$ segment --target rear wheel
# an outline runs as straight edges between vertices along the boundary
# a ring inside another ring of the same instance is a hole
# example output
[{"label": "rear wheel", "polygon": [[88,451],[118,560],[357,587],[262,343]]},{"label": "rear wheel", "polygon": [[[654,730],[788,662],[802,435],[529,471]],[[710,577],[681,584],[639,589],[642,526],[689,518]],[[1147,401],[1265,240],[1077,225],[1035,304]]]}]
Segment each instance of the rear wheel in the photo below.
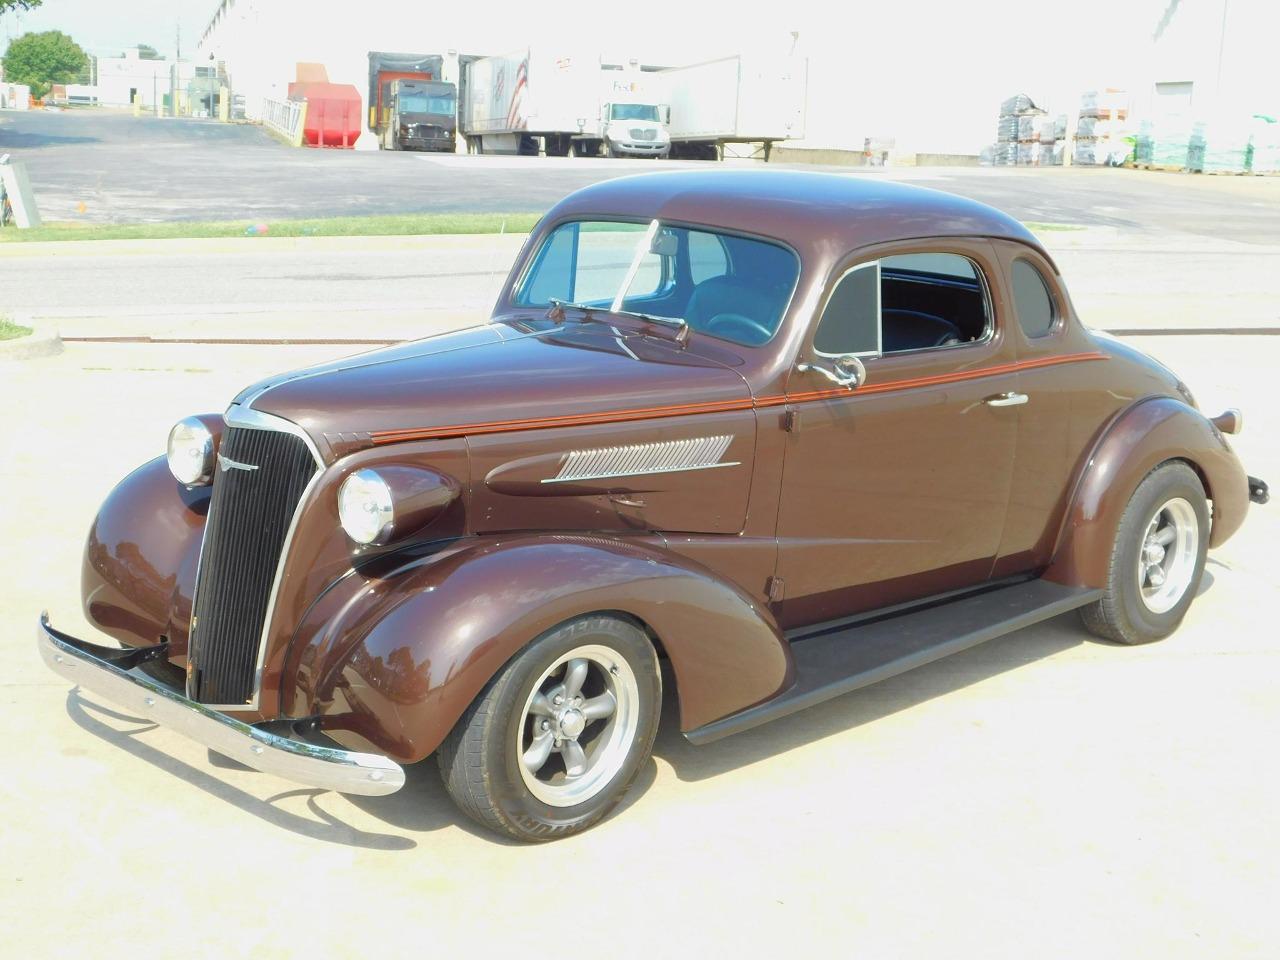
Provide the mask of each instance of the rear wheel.
[{"label": "rear wheel", "polygon": [[656,655],[646,635],[634,624],[616,617],[592,616],[569,622],[538,639],[508,663],[467,710],[438,752],[438,760],[447,789],[462,810],[489,829],[526,841],[545,841],[581,832],[598,822],[618,803],[648,758],[657,728],[661,704],[661,680]]},{"label": "rear wheel", "polygon": [[1209,514],[1204,488],[1197,474],[1184,462],[1169,462],[1150,472],[1133,494],[1119,524],[1111,558],[1106,593],[1102,599],[1080,610],[1085,626],[1095,635],[1121,643],[1136,644],[1165,638],[1178,627],[1196,594],[1203,572],[1209,535]]}]

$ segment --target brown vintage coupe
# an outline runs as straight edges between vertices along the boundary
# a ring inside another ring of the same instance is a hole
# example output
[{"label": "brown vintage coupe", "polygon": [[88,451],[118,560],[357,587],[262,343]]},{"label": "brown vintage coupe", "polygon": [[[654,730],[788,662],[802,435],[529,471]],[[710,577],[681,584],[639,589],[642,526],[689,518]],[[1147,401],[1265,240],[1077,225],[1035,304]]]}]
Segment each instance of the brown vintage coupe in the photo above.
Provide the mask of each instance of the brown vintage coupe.
[{"label": "brown vintage coupe", "polygon": [[661,658],[668,660],[683,732],[695,744],[715,740],[1072,609],[1096,635],[1128,644],[1160,639],[1176,629],[1197,591],[1207,550],[1229,538],[1267,487],[1246,475],[1223,435],[1241,428],[1237,411],[1207,419],[1177,376],[1137,351],[1081,325],[1051,257],[1022,225],[992,208],[942,193],[866,179],[769,171],[653,174],[610,181],[572,194],[542,219],[519,256],[488,324],[282,375],[245,389],[223,413],[190,417],[173,427],[167,455],[142,466],[113,490],[90,530],[82,572],[86,616],[124,647],[89,644],[39,622],[40,653],[63,677],[249,765],[306,784],[359,794],[389,794],[404,783],[403,766],[435,754],[451,795],[479,823],[524,840],[554,839],[591,827],[617,803],[649,756],[662,704]]}]

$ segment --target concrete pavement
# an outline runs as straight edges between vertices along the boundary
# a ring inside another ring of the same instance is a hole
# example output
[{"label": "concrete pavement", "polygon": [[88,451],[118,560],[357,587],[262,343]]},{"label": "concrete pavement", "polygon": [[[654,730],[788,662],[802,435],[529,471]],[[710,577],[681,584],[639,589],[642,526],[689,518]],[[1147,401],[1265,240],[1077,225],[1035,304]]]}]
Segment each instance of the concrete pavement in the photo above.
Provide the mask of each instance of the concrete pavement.
[{"label": "concrete pavement", "polygon": [[[1179,958],[1270,957],[1280,937],[1277,915],[1280,702],[1275,693],[1280,660],[1270,626],[1280,608],[1273,558],[1280,522],[1275,506],[1254,509],[1242,532],[1211,556],[1204,589],[1180,632],[1162,644],[1130,649],[1096,643],[1068,616],[740,736],[695,749],[680,738],[670,698],[653,759],[624,810],[589,834],[545,847],[508,846],[476,830],[453,809],[430,762],[411,769],[406,790],[378,801],[305,790],[254,772],[212,765],[202,749],[78,694],[40,665],[32,641],[37,612],[47,606],[60,627],[86,635],[77,595],[81,548],[97,505],[124,472],[162,451],[168,426],[185,413],[220,409],[238,387],[268,372],[334,355],[335,348],[70,344],[65,355],[0,370],[0,535],[8,560],[0,604],[0,711],[5,723],[5,774],[0,779],[0,929],[11,956],[226,956],[252,953],[364,958],[373,953],[502,956],[565,936],[617,956],[796,955]],[[1279,419],[1269,388],[1280,353],[1277,337],[1161,337],[1135,339],[1180,370],[1207,409],[1243,406],[1248,426],[1234,444],[1253,473],[1280,478]]]}]

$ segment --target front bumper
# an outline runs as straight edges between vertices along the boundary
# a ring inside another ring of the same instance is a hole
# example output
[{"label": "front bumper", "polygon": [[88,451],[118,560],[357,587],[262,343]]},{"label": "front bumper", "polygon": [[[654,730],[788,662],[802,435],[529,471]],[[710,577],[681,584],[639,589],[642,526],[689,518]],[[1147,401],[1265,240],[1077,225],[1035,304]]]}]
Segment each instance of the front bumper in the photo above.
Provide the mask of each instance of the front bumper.
[{"label": "front bumper", "polygon": [[191,700],[135,669],[138,665],[155,657],[159,648],[120,649],[101,646],[74,638],[51,627],[47,613],[41,615],[36,638],[42,659],[54,672],[132,712],[184,735],[218,753],[253,768],[298,783],[345,793],[375,796],[391,794],[405,785],[404,768],[384,756],[344,750],[284,736],[233,718]]},{"label": "front bumper", "polygon": [[403,149],[433,152],[454,152],[456,148],[455,140],[451,138],[433,138],[402,136],[398,139]]},{"label": "front bumper", "polygon": [[611,141],[616,153],[632,156],[651,156],[664,157],[670,152],[670,142],[642,141]]}]

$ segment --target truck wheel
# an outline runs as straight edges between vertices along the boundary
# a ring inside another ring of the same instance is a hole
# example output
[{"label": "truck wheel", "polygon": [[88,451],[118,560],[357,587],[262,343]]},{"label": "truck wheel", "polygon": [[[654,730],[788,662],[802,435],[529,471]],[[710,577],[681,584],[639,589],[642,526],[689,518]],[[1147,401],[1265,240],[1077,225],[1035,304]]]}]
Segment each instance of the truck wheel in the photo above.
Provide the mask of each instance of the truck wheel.
[{"label": "truck wheel", "polygon": [[608,158],[618,158],[622,155],[618,152],[610,141],[606,140],[604,143],[605,153]]},{"label": "truck wheel", "polygon": [[1195,472],[1184,462],[1168,462],[1149,473],[1133,494],[1119,524],[1111,556],[1106,593],[1102,599],[1080,609],[1084,626],[1097,636],[1126,644],[1146,643],[1166,637],[1177,628],[1195,596],[1203,571],[1208,546],[1209,514],[1203,485]]},{"label": "truck wheel", "polygon": [[628,621],[608,616],[589,616],[563,624],[532,643],[500,671],[465,712],[438,751],[438,761],[446,787],[458,806],[476,821],[497,832],[525,841],[547,841],[582,832],[601,820],[618,803],[649,756],[658,725],[661,703],[661,677],[655,652],[644,632]]}]

